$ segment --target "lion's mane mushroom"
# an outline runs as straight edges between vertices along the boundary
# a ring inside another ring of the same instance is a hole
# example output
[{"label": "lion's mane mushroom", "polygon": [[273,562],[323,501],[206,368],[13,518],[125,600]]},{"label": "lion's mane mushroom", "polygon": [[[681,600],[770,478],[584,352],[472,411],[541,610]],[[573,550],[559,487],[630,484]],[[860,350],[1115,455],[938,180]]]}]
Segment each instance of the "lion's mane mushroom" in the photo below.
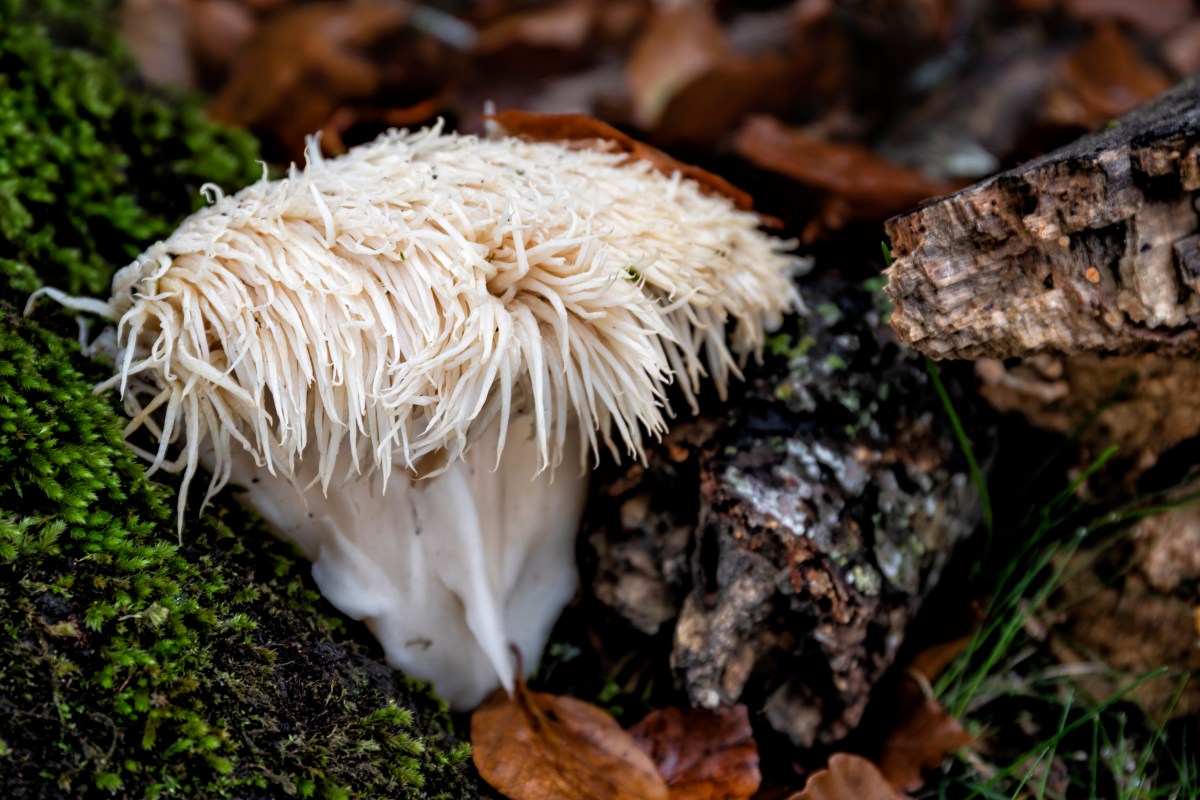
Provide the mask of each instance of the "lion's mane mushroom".
[{"label": "lion's mane mushroom", "polygon": [[646,438],[665,431],[666,385],[676,380],[690,404],[706,374],[719,390],[796,300],[783,244],[759,232],[757,217],[687,181],[620,154],[519,140],[446,135],[437,127],[416,133],[393,132],[329,161],[311,146],[306,167],[216,200],[117,274],[105,313],[117,321],[113,353],[119,369],[107,386],[119,386],[131,416],[127,436],[145,427],[158,439],[150,467],[184,472],[179,525],[187,485],[202,465],[211,471],[208,497],[232,480],[248,488],[245,499],[311,559],[317,584],[334,606],[371,626],[392,665],[428,680],[456,707],[474,706],[496,685],[513,686],[512,642],[534,667],[554,620],[576,588],[572,541],[585,500],[586,464],[602,448],[639,457]]}]

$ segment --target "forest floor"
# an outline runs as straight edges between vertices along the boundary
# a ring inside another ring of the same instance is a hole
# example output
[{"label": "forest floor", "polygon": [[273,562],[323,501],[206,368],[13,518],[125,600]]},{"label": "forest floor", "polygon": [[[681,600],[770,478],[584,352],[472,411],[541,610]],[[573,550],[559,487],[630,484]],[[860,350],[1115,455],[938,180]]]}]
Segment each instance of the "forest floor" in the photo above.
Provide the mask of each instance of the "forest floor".
[{"label": "forest floor", "polygon": [[[483,132],[485,106],[594,117],[740,186],[815,265],[800,286],[832,279],[884,304],[881,276],[889,258],[883,221],[1096,131],[1200,69],[1200,12],[1187,0],[1123,3],[1110,0],[815,0],[734,2],[614,0],[445,0],[416,8],[389,2],[330,3],[293,0],[125,0],[119,24],[146,80],[202,94],[213,120],[252,131],[275,166],[303,158],[306,134],[321,130],[320,146],[332,156],[391,127],[419,127],[444,117],[453,130]],[[596,702],[653,748],[678,747],[671,756],[713,776],[700,798],[1017,797],[1187,798],[1200,795],[1200,648],[1200,515],[1194,513],[1194,437],[1200,434],[1200,409],[1190,397],[1170,396],[1155,401],[1179,407],[1166,435],[1132,434],[1125,420],[1149,413],[1135,401],[1154,386],[1145,365],[1108,361],[1092,372],[1130,375],[1101,391],[1080,386],[1073,362],[1045,354],[1021,363],[921,362],[940,428],[951,438],[979,497],[978,520],[964,507],[956,512],[975,529],[942,567],[890,668],[868,688],[871,701],[851,732],[799,747],[766,721],[761,706],[722,717],[684,718],[688,693],[671,667],[671,629],[630,640],[630,621],[589,594],[566,612],[532,689]],[[581,542],[585,586],[597,584],[600,555]],[[627,475],[612,467],[593,495],[616,497]],[[1057,386],[1053,399],[1032,403],[1036,382]],[[755,754],[762,782],[745,781]]]}]

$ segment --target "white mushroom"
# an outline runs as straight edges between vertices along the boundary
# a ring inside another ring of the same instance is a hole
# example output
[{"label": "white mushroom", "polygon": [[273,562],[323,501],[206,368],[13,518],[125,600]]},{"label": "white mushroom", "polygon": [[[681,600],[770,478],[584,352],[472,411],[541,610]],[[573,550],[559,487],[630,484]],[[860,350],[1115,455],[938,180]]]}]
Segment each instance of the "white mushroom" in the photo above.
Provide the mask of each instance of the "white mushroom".
[{"label": "white mushroom", "polygon": [[115,378],[132,417],[126,435],[147,427],[159,441],[150,468],[184,472],[179,525],[188,483],[202,465],[212,473],[208,497],[232,480],[248,488],[245,500],[310,557],[318,586],[337,608],[371,626],[393,666],[432,682],[454,707],[472,707],[498,685],[513,686],[512,642],[534,668],[555,619],[575,590],[574,538],[585,499],[587,464],[604,448],[636,458],[665,427],[667,384],[676,380],[691,405],[706,374],[719,391],[797,300],[783,243],[759,232],[757,217],[687,181],[620,154],[505,138],[488,139],[442,134],[441,126],[415,133],[395,132],[329,161],[310,146],[307,167],[216,200],[117,274],[106,312],[116,323]]}]

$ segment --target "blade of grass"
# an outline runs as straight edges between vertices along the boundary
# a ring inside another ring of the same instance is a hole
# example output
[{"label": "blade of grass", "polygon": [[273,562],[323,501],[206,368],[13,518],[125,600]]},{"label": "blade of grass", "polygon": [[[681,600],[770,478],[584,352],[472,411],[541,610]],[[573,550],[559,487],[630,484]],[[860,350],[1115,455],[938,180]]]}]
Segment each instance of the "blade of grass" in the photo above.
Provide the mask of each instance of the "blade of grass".
[{"label": "blade of grass", "polygon": [[966,459],[971,478],[978,492],[982,508],[982,521],[989,544],[993,534],[993,514],[987,482],[978,464],[971,441],[967,436],[965,430],[942,381],[936,364],[930,358],[925,357],[926,368],[931,377],[935,389],[949,418],[956,440]]}]

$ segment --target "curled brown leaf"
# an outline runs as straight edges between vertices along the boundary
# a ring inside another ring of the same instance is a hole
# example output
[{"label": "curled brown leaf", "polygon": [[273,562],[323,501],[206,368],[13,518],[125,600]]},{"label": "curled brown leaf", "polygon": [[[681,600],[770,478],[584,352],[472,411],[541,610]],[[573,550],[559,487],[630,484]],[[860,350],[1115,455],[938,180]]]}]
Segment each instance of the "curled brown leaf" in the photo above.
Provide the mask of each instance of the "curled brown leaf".
[{"label": "curled brown leaf", "polygon": [[1134,2],[1127,0],[1064,0],[1063,4],[1070,15],[1078,20],[1091,23],[1100,22],[1119,22],[1128,24],[1154,36],[1164,36],[1175,30],[1196,12],[1192,0],[1138,0]]},{"label": "curled brown leaf", "polygon": [[628,35],[630,29],[638,25],[648,10],[644,0],[563,0],[559,2],[525,8],[519,7],[483,23],[474,52],[479,55],[494,54],[514,48],[525,47],[543,49],[584,50],[596,39],[621,39]]},{"label": "curled brown leaf", "polygon": [[630,734],[653,759],[667,783],[672,800],[748,800],[757,790],[761,781],[758,752],[746,707],[738,705],[709,711],[701,709],[682,710],[677,708],[668,708],[652,712],[629,730]]},{"label": "curled brown leaf", "polygon": [[1124,114],[1168,88],[1170,81],[1163,71],[1148,62],[1124,31],[1114,23],[1105,23],[1098,26],[1090,38],[1077,48],[1060,63],[1057,82],[1046,101],[1045,118],[1053,124],[1095,129]]},{"label": "curled brown leaf", "polygon": [[654,16],[633,47],[626,67],[634,122],[643,129],[653,129],[676,94],[729,57],[729,50],[725,35],[710,4],[704,0],[689,0],[661,8]]},{"label": "curled brown leaf", "polygon": [[924,783],[923,772],[940,766],[950,753],[974,743],[973,737],[964,730],[960,722],[952,716],[933,698],[927,698],[912,711],[901,725],[892,731],[885,742],[880,760],[880,770],[892,785],[905,791],[917,791]]},{"label": "curled brown leaf", "polygon": [[652,760],[606,711],[577,699],[533,692],[520,682],[512,697],[500,690],[471,715],[471,736],[474,763],[484,780],[512,800],[669,800],[669,791]]},{"label": "curled brown leaf", "polygon": [[753,204],[750,195],[710,172],[679,161],[658,149],[636,140],[617,129],[597,119],[582,114],[545,114],[516,110],[505,110],[491,115],[489,119],[507,134],[537,141],[552,141],[596,147],[626,153],[633,159],[645,160],[664,174],[680,173],[682,177],[696,181],[704,191],[725,196],[739,209],[750,210]]},{"label": "curled brown leaf", "polygon": [[[228,81],[209,105],[210,116],[223,123],[247,127],[282,145],[285,155],[295,160],[303,153],[305,136],[325,129],[339,110],[369,104],[408,109],[439,95],[450,69],[446,47],[427,36],[419,36],[409,27],[411,6],[403,2],[368,2],[356,3],[316,2],[281,9],[259,24],[252,39],[239,54],[232,67]],[[404,42],[407,46],[384,46]]]},{"label": "curled brown leaf", "polygon": [[788,800],[906,800],[906,796],[896,791],[872,762],[860,756],[839,752],[830,758],[827,768],[814,773],[803,790],[791,796]]},{"label": "curled brown leaf", "polygon": [[745,123],[736,136],[735,149],[756,165],[825,191],[827,197],[821,218],[805,229],[805,240],[817,239],[823,232],[836,230],[851,220],[880,220],[915,206],[928,199],[955,191],[961,184],[929,178],[918,171],[887,160],[858,145],[828,141],[789,127],[769,116],[754,116]]}]

